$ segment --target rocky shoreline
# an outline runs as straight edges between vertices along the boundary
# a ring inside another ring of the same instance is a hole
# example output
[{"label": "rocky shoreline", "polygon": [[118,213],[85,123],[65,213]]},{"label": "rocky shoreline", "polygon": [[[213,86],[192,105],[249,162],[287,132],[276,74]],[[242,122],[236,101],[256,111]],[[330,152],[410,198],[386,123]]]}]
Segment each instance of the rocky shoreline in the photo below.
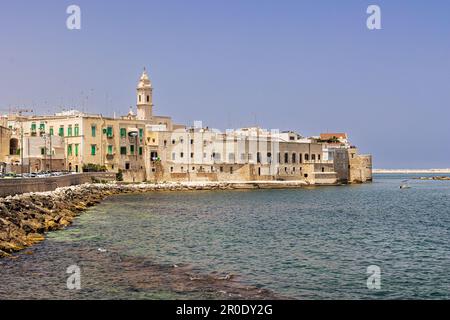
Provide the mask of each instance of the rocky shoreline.
[{"label": "rocky shoreline", "polygon": [[431,180],[446,181],[450,180],[450,177],[448,176],[434,176],[432,177],[425,177],[413,178],[416,180]]},{"label": "rocky shoreline", "polygon": [[114,183],[104,184],[88,184],[59,188],[54,191],[22,194],[0,198],[0,258],[9,256],[15,252],[22,250],[44,240],[46,232],[65,228],[70,225],[75,218],[88,208],[98,204],[107,197],[115,194],[136,193],[156,191],[220,190],[275,188],[297,188],[305,185],[303,181],[281,182],[275,181],[271,182],[201,182],[147,184],[149,183],[135,184],[118,184]]}]

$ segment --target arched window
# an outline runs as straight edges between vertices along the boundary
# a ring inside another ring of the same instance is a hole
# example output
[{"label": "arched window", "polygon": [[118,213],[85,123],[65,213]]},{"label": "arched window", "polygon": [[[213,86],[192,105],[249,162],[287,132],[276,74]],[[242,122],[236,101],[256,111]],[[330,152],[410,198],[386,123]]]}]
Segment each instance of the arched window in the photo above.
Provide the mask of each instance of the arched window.
[{"label": "arched window", "polygon": [[296,153],[292,153],[292,163],[295,164],[296,162]]},{"label": "arched window", "polygon": [[147,102],[150,102],[150,97],[151,96],[147,95]]},{"label": "arched window", "polygon": [[139,102],[141,102],[141,95],[138,96]]},{"label": "arched window", "polygon": [[309,161],[309,154],[305,154],[304,157],[305,157],[305,161]]},{"label": "arched window", "polygon": [[19,139],[14,138],[10,139],[10,155],[17,155],[19,152],[19,147],[18,149],[19,144],[18,140]]}]

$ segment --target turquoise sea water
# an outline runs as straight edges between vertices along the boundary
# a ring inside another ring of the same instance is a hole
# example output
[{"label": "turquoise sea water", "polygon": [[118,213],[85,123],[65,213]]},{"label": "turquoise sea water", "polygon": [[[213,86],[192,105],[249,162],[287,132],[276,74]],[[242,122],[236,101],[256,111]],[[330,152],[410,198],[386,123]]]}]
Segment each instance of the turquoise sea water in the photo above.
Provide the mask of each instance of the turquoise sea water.
[{"label": "turquoise sea water", "polygon": [[[201,273],[217,272],[237,275],[240,282],[269,289],[285,297],[301,299],[450,299],[450,181],[431,181],[409,180],[410,189],[399,189],[400,184],[415,175],[377,175],[373,184],[280,190],[167,192],[115,196],[79,217],[70,229],[49,234],[48,240],[32,249],[32,255],[21,254],[18,259],[0,262],[2,277],[0,284],[0,296],[6,298],[190,298],[182,292],[127,291],[127,286],[119,285],[103,280],[104,268],[96,259],[102,260],[102,254],[94,255],[87,261],[79,261],[82,252],[100,248],[138,258],[144,257],[158,264],[188,264]],[[87,284],[88,288],[75,296],[68,294],[63,279],[67,276],[63,267],[72,263],[84,265],[89,272]],[[381,268],[381,290],[367,289],[367,268],[372,264]],[[113,270],[120,277],[123,265]],[[114,261],[110,262],[108,268],[114,268]]]}]

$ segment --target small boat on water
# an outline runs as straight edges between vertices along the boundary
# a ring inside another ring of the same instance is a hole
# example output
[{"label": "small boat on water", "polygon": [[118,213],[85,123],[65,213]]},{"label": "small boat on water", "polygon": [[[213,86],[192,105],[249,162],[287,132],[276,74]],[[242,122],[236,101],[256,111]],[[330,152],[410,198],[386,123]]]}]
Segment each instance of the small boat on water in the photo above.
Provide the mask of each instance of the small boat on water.
[{"label": "small boat on water", "polygon": [[412,187],[407,184],[408,180],[404,180],[400,186],[400,189],[409,189]]}]

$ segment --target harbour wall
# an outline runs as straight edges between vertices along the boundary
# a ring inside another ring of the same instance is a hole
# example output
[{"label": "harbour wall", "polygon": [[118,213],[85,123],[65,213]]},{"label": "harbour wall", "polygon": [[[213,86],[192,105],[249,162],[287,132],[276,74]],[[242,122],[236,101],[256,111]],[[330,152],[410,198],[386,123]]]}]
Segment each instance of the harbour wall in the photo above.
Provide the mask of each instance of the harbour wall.
[{"label": "harbour wall", "polygon": [[63,187],[78,185],[86,183],[90,183],[96,180],[114,181],[116,177],[114,173],[81,173],[77,174],[71,174],[57,177],[39,178],[29,178],[7,179],[0,179],[0,197],[5,197],[11,195],[35,192],[41,192],[52,191],[58,188]]}]

